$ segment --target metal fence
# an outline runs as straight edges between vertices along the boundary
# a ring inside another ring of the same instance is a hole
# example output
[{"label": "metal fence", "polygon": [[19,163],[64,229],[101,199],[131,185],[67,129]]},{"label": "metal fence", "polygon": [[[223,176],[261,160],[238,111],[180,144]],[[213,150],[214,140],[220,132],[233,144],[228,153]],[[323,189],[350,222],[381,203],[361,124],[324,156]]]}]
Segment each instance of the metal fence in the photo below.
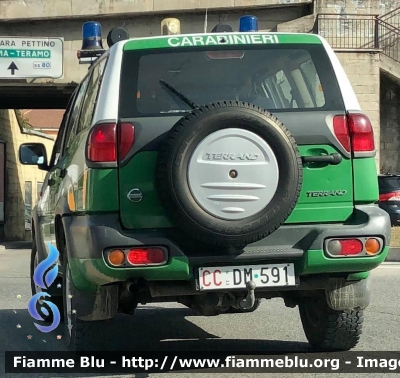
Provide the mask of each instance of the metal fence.
[{"label": "metal fence", "polygon": [[379,17],[379,19],[391,25],[398,29],[400,28],[400,8],[397,8]]},{"label": "metal fence", "polygon": [[[314,25],[313,32],[324,37],[335,50],[365,50],[369,51],[374,50],[380,50],[381,53],[399,62],[400,62],[400,29],[397,25],[400,20],[400,8],[399,8],[381,17],[377,15],[339,14],[318,14]],[[394,23],[389,22],[391,19]]]},{"label": "metal fence", "polygon": [[380,19],[379,18],[378,22],[378,34],[379,48],[382,50],[381,53],[399,62],[400,62],[400,29]]},{"label": "metal fence", "polygon": [[314,32],[324,37],[333,48],[338,49],[349,50],[356,49],[378,49],[379,42],[378,33],[378,22],[377,24],[378,15],[337,14],[318,14],[316,20],[314,28]]}]

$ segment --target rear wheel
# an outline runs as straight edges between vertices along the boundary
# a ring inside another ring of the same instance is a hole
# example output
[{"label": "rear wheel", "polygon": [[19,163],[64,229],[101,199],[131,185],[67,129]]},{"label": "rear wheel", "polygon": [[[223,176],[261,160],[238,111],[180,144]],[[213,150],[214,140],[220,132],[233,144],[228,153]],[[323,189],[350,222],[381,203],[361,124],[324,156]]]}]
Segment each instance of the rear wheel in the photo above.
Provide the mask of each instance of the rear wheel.
[{"label": "rear wheel", "polygon": [[306,336],[310,344],[314,349],[322,351],[347,351],[355,347],[358,343],[362,332],[363,316],[363,310],[357,310],[337,311],[330,308],[327,303],[324,294],[306,298],[299,304],[300,315],[303,327]]}]

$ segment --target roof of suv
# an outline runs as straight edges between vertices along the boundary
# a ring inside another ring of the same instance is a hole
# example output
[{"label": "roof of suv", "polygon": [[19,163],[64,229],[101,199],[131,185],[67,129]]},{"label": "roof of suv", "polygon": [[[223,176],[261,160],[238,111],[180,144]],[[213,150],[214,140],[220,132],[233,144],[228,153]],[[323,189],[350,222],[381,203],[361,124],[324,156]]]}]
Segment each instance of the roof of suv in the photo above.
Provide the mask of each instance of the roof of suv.
[{"label": "roof of suv", "polygon": [[[303,33],[264,32],[226,32],[224,33],[199,33],[187,34],[154,36],[150,37],[133,38],[119,42],[115,45],[123,45],[125,50],[130,49],[160,48],[167,47],[179,47],[229,45],[260,44],[291,44],[295,43],[304,44],[324,44],[327,42],[320,36],[315,34]],[[256,38],[259,36],[263,38],[260,39]],[[143,44],[145,41],[146,45]]]},{"label": "roof of suv", "polygon": [[134,50],[151,50],[158,49],[191,48],[196,47],[201,48],[208,47],[213,48],[227,46],[274,46],[294,44],[300,44],[319,45],[325,50],[332,64],[340,89],[346,110],[353,111],[361,111],[359,103],[348,78],[337,56],[325,39],[319,35],[307,33],[258,32],[231,32],[227,33],[204,33],[154,36],[150,37],[134,38],[120,41],[113,45],[105,54],[109,59],[103,81],[104,90],[101,89],[99,97],[99,105],[96,110],[94,120],[96,122],[103,119],[113,119],[117,118],[118,110],[118,102],[111,101],[107,93],[120,93],[120,84],[121,70],[124,52]]},{"label": "roof of suv", "polygon": [[[303,33],[270,32],[266,31],[260,31],[258,32],[235,32],[213,33],[196,33],[169,35],[162,35],[145,37],[131,38],[120,41],[111,46],[107,53],[113,54],[123,50],[150,49],[158,48],[179,47],[224,46],[247,45],[278,44],[322,44],[332,59],[331,53],[329,54],[330,46],[324,38],[317,34]],[[224,36],[225,42],[215,38],[221,38]],[[263,38],[258,39],[259,36]]]}]

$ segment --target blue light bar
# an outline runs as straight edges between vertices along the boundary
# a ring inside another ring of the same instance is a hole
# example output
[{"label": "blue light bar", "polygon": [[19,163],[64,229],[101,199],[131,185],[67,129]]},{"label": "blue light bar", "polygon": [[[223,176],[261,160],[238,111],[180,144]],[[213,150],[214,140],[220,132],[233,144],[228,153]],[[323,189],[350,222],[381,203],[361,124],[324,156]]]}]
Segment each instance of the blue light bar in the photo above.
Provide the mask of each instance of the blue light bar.
[{"label": "blue light bar", "polygon": [[239,31],[242,32],[257,32],[258,30],[258,21],[257,17],[251,15],[241,16],[239,23]]},{"label": "blue light bar", "polygon": [[92,50],[103,49],[102,40],[102,30],[100,22],[90,21],[84,23],[82,27],[82,50]]}]

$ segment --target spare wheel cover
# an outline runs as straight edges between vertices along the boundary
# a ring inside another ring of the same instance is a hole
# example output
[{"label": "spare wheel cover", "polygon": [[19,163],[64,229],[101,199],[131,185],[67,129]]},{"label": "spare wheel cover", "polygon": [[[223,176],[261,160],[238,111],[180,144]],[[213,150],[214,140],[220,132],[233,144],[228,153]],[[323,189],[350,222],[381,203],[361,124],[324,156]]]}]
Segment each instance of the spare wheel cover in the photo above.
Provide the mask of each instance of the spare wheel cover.
[{"label": "spare wheel cover", "polygon": [[194,199],[205,211],[218,218],[228,220],[236,220],[243,219],[258,213],[270,203],[276,192],[279,180],[279,168],[274,152],[264,139],[256,134],[245,129],[233,128],[229,128],[220,130],[209,135],[199,143],[191,157],[188,168],[188,183]]},{"label": "spare wheel cover", "polygon": [[200,241],[212,246],[241,247],[264,238],[279,228],[290,216],[300,196],[303,169],[301,157],[295,140],[286,127],[270,113],[247,103],[230,101],[205,105],[181,118],[171,129],[161,143],[158,155],[156,169],[156,187],[159,198],[165,209],[165,214],[173,226],[180,229],[182,233],[176,233],[190,244]]}]

